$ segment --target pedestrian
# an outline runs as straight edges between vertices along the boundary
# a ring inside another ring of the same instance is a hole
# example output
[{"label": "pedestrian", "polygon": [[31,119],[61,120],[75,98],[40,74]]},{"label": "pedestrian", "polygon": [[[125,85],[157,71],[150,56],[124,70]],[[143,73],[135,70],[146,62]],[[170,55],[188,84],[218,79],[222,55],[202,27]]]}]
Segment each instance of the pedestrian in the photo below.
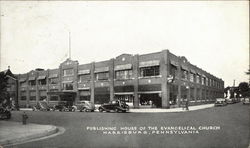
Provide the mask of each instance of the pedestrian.
[{"label": "pedestrian", "polygon": [[188,103],[188,99],[186,99],[186,103],[185,107],[186,105],[186,110],[189,110],[188,106],[189,104]]},{"label": "pedestrian", "polygon": [[22,120],[23,125],[26,125],[27,123],[28,115],[24,112],[23,111]]}]

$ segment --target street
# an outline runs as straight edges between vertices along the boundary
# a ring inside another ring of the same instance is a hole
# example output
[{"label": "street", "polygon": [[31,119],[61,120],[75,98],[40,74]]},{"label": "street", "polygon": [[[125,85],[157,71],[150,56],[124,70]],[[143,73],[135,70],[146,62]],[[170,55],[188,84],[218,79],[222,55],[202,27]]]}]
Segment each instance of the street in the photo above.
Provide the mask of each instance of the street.
[{"label": "street", "polygon": [[[87,113],[83,112],[40,112],[26,111],[29,117],[28,122],[40,124],[50,124],[61,127],[64,127],[66,131],[61,135],[55,137],[14,146],[13,147],[23,148],[32,147],[41,148],[74,147],[78,148],[83,147],[85,148],[90,147],[142,147],[144,148],[149,147],[190,148],[246,148],[249,143],[249,116],[249,105],[242,105],[242,103],[238,103],[236,104],[229,105],[222,107],[215,107],[194,111],[178,113],[107,113],[91,112]],[[11,121],[21,121],[21,117],[22,111],[13,111]],[[183,132],[178,132],[168,133],[163,130],[171,128],[181,128]],[[191,129],[191,132],[186,132],[185,128]],[[104,128],[108,128],[107,132],[103,132]],[[128,135],[127,131],[134,131]],[[141,128],[146,128],[140,133]],[[122,130],[121,132],[117,132],[117,129]]]}]

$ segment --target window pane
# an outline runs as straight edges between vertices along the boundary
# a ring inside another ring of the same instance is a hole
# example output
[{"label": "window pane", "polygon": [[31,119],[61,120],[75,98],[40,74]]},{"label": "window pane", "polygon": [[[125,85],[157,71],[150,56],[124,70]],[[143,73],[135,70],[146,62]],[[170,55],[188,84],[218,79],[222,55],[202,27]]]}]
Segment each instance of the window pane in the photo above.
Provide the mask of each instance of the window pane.
[{"label": "window pane", "polygon": [[74,73],[73,69],[66,69],[64,70],[63,71],[63,76],[70,76],[74,75]]},{"label": "window pane", "polygon": [[140,68],[140,76],[142,77],[153,76],[157,76],[161,73],[160,72],[159,66],[152,66],[150,67],[146,67]]}]

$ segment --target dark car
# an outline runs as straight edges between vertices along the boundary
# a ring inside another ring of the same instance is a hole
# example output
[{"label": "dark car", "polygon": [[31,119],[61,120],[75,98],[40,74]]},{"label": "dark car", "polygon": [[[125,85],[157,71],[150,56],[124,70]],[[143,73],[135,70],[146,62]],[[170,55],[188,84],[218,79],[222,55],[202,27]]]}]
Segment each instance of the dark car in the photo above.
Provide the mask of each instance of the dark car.
[{"label": "dark car", "polygon": [[95,106],[93,102],[87,101],[81,101],[76,103],[77,110],[81,111],[80,112],[84,111],[85,112],[94,112],[95,108]]},{"label": "dark car", "polygon": [[215,106],[223,106],[227,105],[227,103],[225,98],[217,98],[215,102]]},{"label": "dark car", "polygon": [[0,108],[0,119],[10,119],[11,117],[11,113],[8,109],[1,107]]},{"label": "dark car", "polygon": [[62,111],[73,111],[73,113],[76,109],[76,106],[73,106],[71,102],[67,101],[59,101],[58,104],[53,106],[53,111],[57,110]]},{"label": "dark car", "polygon": [[34,107],[33,105],[32,110],[34,111],[49,111],[53,109],[48,105],[49,104],[45,101],[40,101],[38,102],[37,103]]},{"label": "dark car", "polygon": [[125,112],[129,110],[129,106],[123,101],[118,100],[115,100],[111,101],[109,103],[105,103],[99,107],[99,111],[101,112],[105,111],[108,112],[112,111],[119,112]]}]

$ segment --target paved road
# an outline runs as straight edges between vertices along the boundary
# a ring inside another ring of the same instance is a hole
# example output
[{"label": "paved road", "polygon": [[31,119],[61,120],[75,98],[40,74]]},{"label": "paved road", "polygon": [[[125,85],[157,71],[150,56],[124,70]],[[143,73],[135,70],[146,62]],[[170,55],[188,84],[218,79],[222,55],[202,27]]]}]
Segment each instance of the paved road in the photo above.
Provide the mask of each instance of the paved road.
[{"label": "paved road", "polygon": [[[92,113],[72,112],[27,112],[29,116],[29,121],[33,123],[44,124],[51,124],[64,127],[66,130],[64,134],[51,138],[40,141],[14,146],[23,148],[32,147],[41,148],[82,147],[86,148],[91,147],[106,147],[110,148],[115,147],[140,147],[145,148],[149,147],[190,148],[243,148],[248,147],[249,141],[250,116],[249,111],[250,106],[239,103],[237,104],[230,105],[223,107],[217,107],[195,111],[180,113],[100,113],[96,112]],[[137,133],[140,127],[147,127],[143,132],[148,132],[145,134],[116,134],[103,134],[103,131],[95,131],[87,130],[87,127],[113,127],[119,131],[121,127],[132,127],[137,128]],[[159,127],[175,128],[180,126],[183,128],[189,126],[194,127],[196,130],[183,130],[179,131],[175,129],[175,131],[182,132],[190,132],[188,133],[173,133],[155,134],[158,132],[162,132]],[[13,121],[21,121],[21,112],[13,112]],[[199,130],[199,127],[205,128],[203,126],[213,126],[213,130]],[[156,127],[159,129],[148,130],[149,126]]]}]

